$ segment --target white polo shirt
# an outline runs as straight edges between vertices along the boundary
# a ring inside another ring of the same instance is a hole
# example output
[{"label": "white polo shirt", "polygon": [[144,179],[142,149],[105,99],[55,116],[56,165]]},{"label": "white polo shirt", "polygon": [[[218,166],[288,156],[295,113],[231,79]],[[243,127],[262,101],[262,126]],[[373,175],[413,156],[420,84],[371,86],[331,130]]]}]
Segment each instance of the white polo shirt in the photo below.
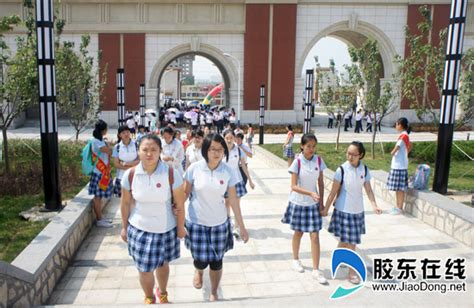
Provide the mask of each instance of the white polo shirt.
[{"label": "white polo shirt", "polygon": [[[114,146],[112,157],[117,158],[121,161],[127,162],[131,162],[135,161],[138,157],[137,146],[135,142],[136,141],[130,140],[129,144],[127,145],[124,144],[123,141]],[[116,169],[116,178],[121,180],[124,173],[126,171],[122,169]]]},{"label": "white polo shirt", "polygon": [[[144,169],[141,162],[135,168],[135,172],[132,185],[132,196],[136,203],[135,207],[132,211],[128,220],[130,224],[139,229],[147,232],[160,233],[165,233],[176,227],[176,219],[172,211],[171,196],[168,171],[169,167],[160,161],[155,171],[149,176]],[[124,174],[121,183],[123,188],[130,191],[129,174],[131,169],[127,169]],[[172,188],[175,189],[182,185],[183,181],[178,172],[174,169],[174,183]]]},{"label": "white polo shirt", "polygon": [[[243,181],[239,168],[239,162],[241,158],[245,158],[243,159],[246,160],[246,156],[244,152],[243,151],[239,149],[238,145],[234,142],[234,147],[231,149],[229,149],[229,157],[228,162],[226,162],[230,168],[236,171],[238,181],[241,182]],[[240,157],[239,154],[239,150],[240,152]]]},{"label": "white polo shirt", "polygon": [[194,143],[193,142],[186,150],[186,156],[190,164],[194,163],[203,159],[201,148],[199,149],[196,148]]},{"label": "white polo shirt", "polygon": [[228,219],[225,203],[224,195],[228,188],[237,185],[238,181],[236,172],[227,165],[221,161],[216,170],[210,170],[205,159],[191,165],[186,172],[184,177],[192,186],[188,210],[186,212],[186,219],[194,223],[206,226],[215,226],[223,224]]},{"label": "white polo shirt", "polygon": [[[298,174],[298,160],[300,160],[300,167],[298,179],[297,184],[301,188],[309,191],[318,193],[318,182],[319,176],[323,176],[322,173],[326,166],[322,158],[318,159],[318,155],[313,155],[312,159],[308,160],[302,155],[298,155],[297,159],[295,159],[287,171],[290,173]],[[317,202],[313,200],[311,196],[306,195],[291,191],[289,201],[295,204],[302,206],[310,206],[316,204]]]},{"label": "white polo shirt", "polygon": [[[391,165],[391,169],[407,170],[408,168],[408,153],[407,148],[404,141],[402,139],[398,139],[396,145],[397,146],[399,146],[399,150],[392,156]],[[401,133],[404,134],[408,134],[405,131]]]},{"label": "white polo shirt", "polygon": [[[367,167],[367,173],[365,176],[365,169],[364,164],[360,162],[357,168],[353,167],[347,160],[342,166],[344,169],[344,179],[340,194],[335,203],[335,208],[339,211],[352,214],[358,214],[364,212],[363,195],[363,186],[366,182],[370,182],[371,176]],[[334,180],[340,183],[342,178],[342,172],[338,166],[334,175]]]},{"label": "white polo shirt", "polygon": [[176,169],[180,174],[182,176],[183,173],[182,162],[184,159],[184,149],[181,142],[175,139],[169,144],[168,145],[164,139],[162,139],[162,150],[161,154],[163,159],[163,156],[169,156],[175,158],[173,159],[175,160],[166,162],[168,165]]}]

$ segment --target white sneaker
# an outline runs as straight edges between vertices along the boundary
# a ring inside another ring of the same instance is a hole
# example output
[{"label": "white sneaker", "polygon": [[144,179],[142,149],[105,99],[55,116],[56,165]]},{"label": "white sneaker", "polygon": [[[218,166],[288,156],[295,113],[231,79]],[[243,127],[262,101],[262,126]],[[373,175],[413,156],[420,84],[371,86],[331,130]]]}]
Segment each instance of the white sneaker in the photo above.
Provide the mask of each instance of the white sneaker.
[{"label": "white sneaker", "polygon": [[97,228],[98,227],[105,228],[112,228],[113,226],[110,222],[104,219],[100,220],[99,219],[96,223]]},{"label": "white sneaker", "polygon": [[293,260],[293,269],[298,272],[303,273],[304,271],[304,269],[300,260]]},{"label": "white sneaker", "polygon": [[319,270],[314,270],[313,269],[312,274],[313,279],[317,280],[320,284],[327,284],[327,280],[324,276],[323,272],[322,272]]}]

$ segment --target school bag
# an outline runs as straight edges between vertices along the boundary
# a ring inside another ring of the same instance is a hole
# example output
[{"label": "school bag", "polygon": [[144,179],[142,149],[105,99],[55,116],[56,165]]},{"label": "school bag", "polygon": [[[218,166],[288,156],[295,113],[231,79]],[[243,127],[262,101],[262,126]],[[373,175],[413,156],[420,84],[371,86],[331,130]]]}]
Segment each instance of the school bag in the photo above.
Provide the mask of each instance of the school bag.
[{"label": "school bag", "polygon": [[238,148],[239,160],[239,170],[243,179],[244,185],[245,186],[246,186],[248,179],[241,165],[241,150],[242,149]]},{"label": "school bag", "polygon": [[409,187],[418,190],[427,190],[428,188],[430,172],[430,166],[427,164],[419,164],[416,169],[414,175],[410,177],[409,183]]},{"label": "school bag", "polygon": [[[298,170],[297,174],[299,177],[301,166],[301,161],[298,155],[297,160],[297,172]],[[321,158],[322,157],[318,156],[318,163],[319,171],[321,171]]]},{"label": "school bag", "polygon": [[[97,158],[94,162],[93,157],[92,146],[93,140],[90,140],[84,147],[81,154],[82,158],[82,172],[83,174],[88,176],[92,175],[93,172],[95,168],[96,162],[97,164]],[[99,151],[99,156],[100,154],[100,149]]]}]

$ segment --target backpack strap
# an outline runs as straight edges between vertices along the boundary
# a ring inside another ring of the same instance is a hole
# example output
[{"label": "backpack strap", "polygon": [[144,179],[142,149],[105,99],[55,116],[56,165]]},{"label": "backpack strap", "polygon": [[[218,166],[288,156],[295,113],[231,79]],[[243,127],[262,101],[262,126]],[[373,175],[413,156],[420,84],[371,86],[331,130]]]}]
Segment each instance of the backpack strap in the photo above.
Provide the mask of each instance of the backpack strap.
[{"label": "backpack strap", "polygon": [[[339,167],[341,170],[341,184],[340,182],[341,187],[340,189],[341,191],[342,187],[344,180],[344,169],[341,164]],[[338,193],[339,196],[340,192],[340,190]]]},{"label": "backpack strap", "polygon": [[298,166],[297,171],[298,171],[297,173],[299,177],[301,166],[301,161],[299,157],[297,159],[297,168]]},{"label": "backpack strap", "polygon": [[171,167],[169,167],[168,172],[168,177],[170,188],[171,198],[171,202],[172,206],[174,204],[173,191],[172,187],[174,183],[174,169]]},{"label": "backpack strap", "polygon": [[364,177],[364,179],[367,179],[368,169],[366,165],[364,165],[365,172]]},{"label": "backpack strap", "polygon": [[130,193],[132,193],[132,185],[135,172],[135,167],[131,167],[133,168],[130,168],[130,173],[129,171],[128,179],[130,187]]},{"label": "backpack strap", "polygon": [[321,158],[318,154],[317,158],[318,156],[318,165],[320,172],[321,170]]}]

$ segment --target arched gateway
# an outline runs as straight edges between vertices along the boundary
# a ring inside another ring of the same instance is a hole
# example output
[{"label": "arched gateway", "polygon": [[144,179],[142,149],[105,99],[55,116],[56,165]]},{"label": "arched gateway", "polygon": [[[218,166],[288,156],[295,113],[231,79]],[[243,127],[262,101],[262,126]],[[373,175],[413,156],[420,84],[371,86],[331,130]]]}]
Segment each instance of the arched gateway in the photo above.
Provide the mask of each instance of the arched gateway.
[{"label": "arched gateway", "polygon": [[[257,1],[235,0],[200,0],[196,1],[170,0],[147,1],[141,0],[99,0],[95,1],[77,0],[62,1],[59,13],[66,22],[62,38],[79,42],[81,34],[91,33],[90,53],[102,52],[100,67],[103,73],[106,67],[107,83],[103,98],[103,117],[112,124],[117,122],[116,101],[116,72],[119,67],[125,68],[126,90],[126,109],[138,110],[139,83],[147,84],[146,95],[147,107],[156,109],[160,76],[167,64],[180,55],[192,53],[204,56],[214,62],[223,76],[226,86],[226,101],[237,110],[237,83],[241,85],[242,110],[241,121],[258,123],[259,88],[262,83],[266,85],[265,123],[302,123],[303,113],[301,109],[303,88],[302,65],[309,51],[318,40],[326,36],[333,36],[352,46],[360,46],[367,37],[376,39],[380,47],[380,58],[383,68],[383,81],[389,79],[396,69],[393,60],[395,55],[405,56],[407,52],[404,30],[405,26],[415,27],[420,18],[418,6],[427,4],[433,13],[434,36],[449,23],[450,0],[418,1],[366,0],[356,1],[342,0],[330,2],[326,0],[267,0]],[[474,24],[472,19],[474,3],[468,5],[464,50],[474,47]],[[23,14],[21,1],[0,0],[0,15]],[[405,114],[414,114],[405,104],[399,104]],[[229,53],[239,61],[224,57],[222,53]],[[6,37],[12,44],[15,33]],[[237,61],[241,65],[241,75],[239,79]]]}]

